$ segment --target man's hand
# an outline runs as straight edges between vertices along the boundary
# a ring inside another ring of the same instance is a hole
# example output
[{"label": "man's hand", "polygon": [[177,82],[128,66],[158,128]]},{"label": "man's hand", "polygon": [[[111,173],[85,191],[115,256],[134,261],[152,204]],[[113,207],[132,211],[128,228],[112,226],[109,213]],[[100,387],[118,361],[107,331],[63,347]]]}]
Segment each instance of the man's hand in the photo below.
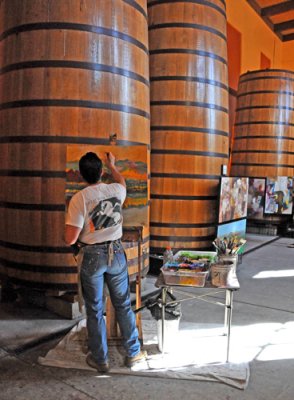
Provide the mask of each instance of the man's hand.
[{"label": "man's hand", "polygon": [[110,152],[105,153],[106,157],[105,158],[105,164],[110,170],[111,168],[111,167],[115,166],[115,156]]}]

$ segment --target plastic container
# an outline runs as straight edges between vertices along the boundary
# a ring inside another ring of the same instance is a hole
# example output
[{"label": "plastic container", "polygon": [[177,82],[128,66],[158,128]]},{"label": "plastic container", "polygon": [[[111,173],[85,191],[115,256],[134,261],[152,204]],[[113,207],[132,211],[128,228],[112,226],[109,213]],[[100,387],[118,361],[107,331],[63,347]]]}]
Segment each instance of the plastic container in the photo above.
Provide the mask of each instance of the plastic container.
[{"label": "plastic container", "polygon": [[[177,319],[173,320],[165,320],[164,323],[164,352],[171,352],[176,349],[178,334],[179,336],[179,325],[180,319]],[[162,320],[158,320],[157,323],[158,345],[159,350],[162,351]]]},{"label": "plastic container", "polygon": [[163,267],[161,270],[163,275],[164,281],[167,284],[174,285],[189,286],[200,287],[204,287],[209,274],[209,270],[210,264],[216,260],[217,256],[216,252],[205,251],[179,250],[174,256],[174,262],[178,262],[182,257],[188,256],[188,260],[193,260],[201,262],[203,259],[206,270],[198,272],[194,270],[188,271],[179,270],[175,271],[170,268]]},{"label": "plastic container", "polygon": [[198,272],[194,271],[171,271],[170,268],[164,268],[164,266],[161,270],[163,275],[164,281],[166,284],[173,285],[189,286],[200,287],[204,287],[209,273],[209,271]]}]

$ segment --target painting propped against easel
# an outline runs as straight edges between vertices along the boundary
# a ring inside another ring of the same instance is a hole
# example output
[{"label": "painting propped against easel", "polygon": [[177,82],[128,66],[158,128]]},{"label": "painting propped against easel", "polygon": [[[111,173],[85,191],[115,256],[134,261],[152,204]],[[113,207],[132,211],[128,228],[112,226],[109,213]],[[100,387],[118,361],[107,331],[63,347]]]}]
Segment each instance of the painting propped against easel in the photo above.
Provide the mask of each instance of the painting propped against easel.
[{"label": "painting propped against easel", "polygon": [[[147,181],[148,177],[147,162],[147,147],[143,145],[139,146],[124,146],[102,145],[67,145],[67,151],[66,174],[66,183],[65,192],[66,206],[68,206],[70,200],[73,195],[80,190],[86,187],[86,184],[79,172],[79,160],[86,152],[93,152],[97,154],[99,158],[104,161],[106,152],[112,152],[115,157],[115,164],[120,173],[125,177],[127,188],[127,196],[123,206],[123,226],[148,225],[148,190]],[[102,175],[102,182],[107,183],[113,183],[110,173],[104,165]]]}]

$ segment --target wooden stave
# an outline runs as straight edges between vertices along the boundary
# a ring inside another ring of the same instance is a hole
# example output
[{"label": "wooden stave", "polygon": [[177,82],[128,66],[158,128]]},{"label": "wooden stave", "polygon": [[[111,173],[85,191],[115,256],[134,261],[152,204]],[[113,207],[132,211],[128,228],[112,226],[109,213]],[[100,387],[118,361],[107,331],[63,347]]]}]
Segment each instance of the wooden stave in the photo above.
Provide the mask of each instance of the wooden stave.
[{"label": "wooden stave", "polygon": [[[237,107],[234,145],[232,155],[232,163],[231,174],[237,176],[261,177],[294,176],[294,72],[280,69],[253,71],[241,75],[238,91],[238,103]],[[263,220],[249,219],[254,223],[264,224],[273,223],[279,225],[287,216],[278,216],[264,215]],[[289,118],[280,118],[287,113],[290,114]],[[253,116],[248,122],[248,115]]]},{"label": "wooden stave", "polygon": [[[37,85],[32,85],[32,91],[27,94],[25,105],[21,111],[18,104],[22,99],[17,92],[13,97],[9,97],[10,90],[4,90],[7,95],[3,98],[1,114],[5,130],[2,134],[1,145],[6,147],[7,155],[11,154],[11,147],[18,147],[19,153],[31,146],[30,152],[34,152],[33,148],[39,146],[43,153],[50,154],[50,148],[54,147],[50,158],[55,157],[54,151],[58,152],[57,162],[54,166],[47,162],[46,169],[41,179],[43,184],[52,181],[51,186],[54,186],[65,169],[65,152],[67,143],[76,143],[108,144],[109,132],[124,132],[119,138],[119,145],[126,145],[149,144],[149,87],[147,53],[147,29],[142,28],[142,24],[134,30],[133,21],[124,30],[123,34],[136,34],[136,40],[130,41],[126,35],[122,35],[118,38],[112,37],[112,41],[122,42],[121,54],[125,54],[127,46],[129,46],[130,61],[141,59],[140,63],[136,61],[134,71],[124,68],[123,61],[114,72],[114,81],[121,81],[121,85],[132,84],[136,91],[142,91],[141,96],[124,105],[130,108],[140,109],[144,112],[125,115],[124,111],[97,109],[82,109],[79,118],[76,117],[76,109],[61,106],[57,111],[60,115],[53,124],[49,124],[55,105],[45,105],[41,103],[42,110],[37,102],[40,94]],[[93,59],[80,54],[77,61],[70,63],[71,53],[56,63],[61,54],[61,46],[52,47],[51,52],[38,45],[33,58],[28,32],[36,43],[42,42],[44,36],[50,31],[52,34],[51,43],[57,43],[61,33],[48,25],[44,32],[32,24],[39,22],[40,12],[34,9],[30,14],[27,8],[24,13],[26,17],[18,25],[14,31],[18,31],[17,40],[22,42],[22,52],[13,52],[12,44],[15,39],[15,32],[10,31],[14,24],[8,19],[4,19],[7,23],[3,28],[6,34],[2,38],[2,47],[5,40],[10,50],[6,55],[1,72],[2,85],[7,89],[15,84],[18,74],[20,83],[24,78],[27,82],[33,82],[32,70],[41,77],[47,67],[47,73],[52,79],[58,81],[51,88],[50,96],[45,97],[48,102],[52,99],[59,100],[63,98],[58,95],[58,87],[65,64],[68,68],[75,68],[76,72],[80,66],[87,69],[78,71],[85,82],[91,73],[89,65]],[[31,196],[26,199],[13,197],[10,192],[7,198],[2,200],[2,208],[9,213],[16,213],[18,217],[27,219],[28,209],[22,209],[30,204],[36,208],[46,206],[40,199],[40,192],[37,199]],[[12,161],[3,166],[1,179],[12,179],[19,182],[23,179],[19,166]],[[39,161],[32,167],[28,161],[24,171],[33,182],[41,178],[36,177],[44,165]],[[81,41],[91,41],[98,33],[92,33],[87,30],[79,33],[75,30],[67,31],[67,36],[71,35],[73,43],[78,36]],[[145,229],[143,235],[144,243],[142,247],[144,268],[143,275],[147,273],[148,267],[149,237],[149,232]],[[137,262],[135,256],[137,245],[126,244],[126,253],[130,253],[132,258],[129,262],[131,279],[134,279],[135,268],[133,264]],[[97,57],[93,65],[92,72],[110,80],[110,71],[95,72],[101,67],[101,60]],[[97,130],[94,126],[100,120],[113,122],[105,124],[104,129],[98,141]],[[142,13],[144,3],[133,8],[137,18],[141,14],[141,21],[145,20],[146,27],[146,16]],[[1,240],[1,248],[6,250],[5,245],[22,245],[21,240],[17,243]],[[75,122],[64,129],[64,117],[60,117],[68,112],[68,120]],[[127,129],[129,125],[139,127],[141,131],[140,137],[134,130]],[[54,14],[54,21],[62,21],[62,13],[59,9],[58,15]],[[31,264],[26,262],[27,267],[33,268],[39,265],[37,260],[33,260]],[[52,206],[61,206],[63,199],[54,199]],[[109,37],[105,36],[100,40],[107,46],[110,42]],[[27,251],[14,249],[15,253],[28,256]],[[72,263],[72,256],[67,254],[67,261],[70,270]],[[91,102],[102,102],[99,97],[92,96]],[[127,2],[115,2],[124,7],[131,7]],[[94,121],[94,123],[85,125],[82,131],[80,127],[86,121]],[[44,210],[35,212],[40,214],[39,219],[44,219]],[[43,126],[45,135],[40,136],[39,127]],[[59,283],[51,280],[46,286],[56,285]],[[72,282],[73,276],[70,276],[69,288],[76,284]],[[44,259],[44,252],[40,252],[38,259]],[[29,7],[28,2],[23,2],[23,8]],[[71,46],[71,52],[76,52],[76,46]],[[63,230],[64,219],[58,228]],[[75,21],[76,26],[86,21]],[[47,54],[47,66],[44,60],[44,54]],[[78,100],[75,92],[72,100]],[[84,96],[89,96],[90,92],[85,91]],[[111,27],[106,24],[104,31]],[[56,173],[58,177],[52,177],[52,173]],[[61,213],[57,209],[50,212]],[[78,11],[75,17],[79,18],[80,13]],[[46,2],[41,1],[40,3],[43,7]],[[3,85],[3,76],[7,79]],[[30,112],[30,121],[26,116]],[[13,262],[13,258],[5,261]],[[22,278],[13,276],[15,280]],[[35,283],[42,285],[44,281]],[[9,17],[14,18],[13,12]],[[34,61],[30,64],[31,57]],[[65,7],[69,7],[68,1]],[[3,118],[3,112],[7,113]],[[62,131],[60,135],[55,134]],[[59,66],[62,60],[63,65]],[[82,64],[80,58],[84,60]],[[45,124],[41,124],[45,119]],[[48,174],[52,178],[47,178]]]},{"label": "wooden stave", "polygon": [[[293,175],[293,155],[294,148],[293,144],[294,134],[294,74],[292,71],[280,70],[263,70],[259,71],[254,71],[241,75],[238,93],[238,104],[236,114],[235,136],[232,163],[232,173],[237,176],[241,171],[246,173],[246,176],[260,176]],[[248,154],[246,159],[246,150]],[[241,163],[240,167],[237,162]]]},{"label": "wooden stave", "polygon": [[[222,51],[218,58],[208,53],[207,60],[192,52],[193,46],[187,46],[187,55],[177,49],[183,44],[178,42],[172,44],[172,51],[168,53],[161,52],[158,44],[153,52],[152,39],[156,31],[156,25],[161,26],[161,33],[163,24],[169,24],[169,30],[176,21],[175,14],[169,19],[169,0],[155,4],[153,14],[149,12],[149,23],[152,27],[150,41],[151,122],[151,221],[150,226],[151,252],[162,252],[165,247],[170,244],[175,248],[190,248],[197,249],[210,247],[215,234],[216,214],[210,227],[202,228],[174,228],[173,225],[181,225],[182,221],[180,215],[175,216],[173,221],[163,216],[159,218],[154,215],[166,212],[167,204],[172,204],[168,209],[175,209],[181,200],[173,198],[172,186],[176,185],[176,195],[186,203],[193,201],[198,210],[201,200],[190,200],[184,201],[184,197],[188,195],[188,185],[192,185],[197,194],[201,191],[195,186],[195,177],[203,179],[204,185],[210,196],[209,203],[217,209],[218,181],[222,164],[227,163],[228,145],[228,121],[222,122],[210,132],[205,121],[201,121],[200,116],[204,113],[208,114],[211,110],[201,109],[198,104],[188,104],[193,103],[207,103],[207,92],[216,90],[223,99],[214,105],[226,108],[228,104],[228,97],[227,72]],[[168,163],[171,168],[173,157],[179,157],[180,150],[177,155],[178,143],[184,140],[186,146],[182,152],[183,157],[188,158],[192,167],[189,171],[179,163],[165,174],[159,166]],[[208,153],[217,153],[217,159],[211,170],[207,169],[199,171],[196,167],[202,152],[205,161]],[[181,99],[184,104],[173,105],[180,90],[184,91],[190,85],[199,88],[199,99],[191,89],[187,98]],[[165,106],[169,111],[169,120],[165,127],[157,109]],[[204,63],[203,59],[217,71],[213,78],[206,72],[201,71],[201,67]],[[188,107],[195,115],[194,120],[189,127],[186,123],[184,114]],[[210,238],[198,237],[198,240],[186,242],[180,240],[185,230],[186,236],[206,235]],[[198,2],[181,2],[190,10],[187,14],[192,15],[191,11],[196,4],[202,10],[203,5]],[[191,75],[188,79],[185,65],[187,61],[186,56],[190,57]],[[191,145],[200,143],[200,150],[191,155]],[[206,39],[212,35],[201,28],[198,33],[202,31]],[[217,138],[218,146],[211,146],[212,138]],[[154,12],[162,5],[163,10],[161,14]],[[177,32],[183,32],[184,27],[176,26]],[[226,22],[222,15],[218,27]],[[161,224],[168,225],[168,229],[162,230]],[[205,49],[200,46],[197,52],[202,53]],[[166,90],[159,91],[162,85],[166,85]],[[218,37],[216,43],[226,42]],[[178,184],[184,181],[183,189]],[[177,115],[181,109],[183,117]],[[160,236],[165,236],[166,240],[160,240]],[[173,232],[179,240],[174,240]],[[167,141],[169,147],[165,154]],[[205,180],[205,174],[214,175],[208,176]],[[193,176],[190,180],[188,172]],[[189,33],[191,39],[194,33]],[[197,75],[200,70],[203,75]],[[205,140],[210,146],[205,146]],[[174,86],[167,86],[172,82]],[[222,111],[215,111],[221,115]],[[168,96],[171,101],[168,105]],[[159,100],[158,93],[162,96]],[[184,5],[178,4],[179,8]],[[197,30],[195,26],[194,35]],[[166,65],[170,66],[169,70]]]}]

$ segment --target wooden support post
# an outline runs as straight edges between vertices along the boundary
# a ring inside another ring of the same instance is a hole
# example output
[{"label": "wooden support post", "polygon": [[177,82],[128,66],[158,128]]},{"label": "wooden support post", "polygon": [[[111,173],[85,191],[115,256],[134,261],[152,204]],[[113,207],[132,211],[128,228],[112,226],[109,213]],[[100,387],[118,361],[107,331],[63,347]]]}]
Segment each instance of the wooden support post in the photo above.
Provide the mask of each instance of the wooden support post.
[{"label": "wooden support post", "polygon": [[[142,226],[141,229],[141,233],[138,239],[138,273],[136,279],[136,309],[140,308],[142,303],[141,302],[141,273],[142,269],[141,260],[141,254],[142,234]],[[139,333],[139,337],[143,342],[143,336],[141,318],[141,313],[139,312],[137,313],[136,314],[136,320],[137,328]]]},{"label": "wooden support post", "polygon": [[120,334],[119,329],[115,315],[115,310],[113,306],[109,295],[106,298],[106,319],[107,333],[107,337],[108,339],[112,339],[120,337]]}]

